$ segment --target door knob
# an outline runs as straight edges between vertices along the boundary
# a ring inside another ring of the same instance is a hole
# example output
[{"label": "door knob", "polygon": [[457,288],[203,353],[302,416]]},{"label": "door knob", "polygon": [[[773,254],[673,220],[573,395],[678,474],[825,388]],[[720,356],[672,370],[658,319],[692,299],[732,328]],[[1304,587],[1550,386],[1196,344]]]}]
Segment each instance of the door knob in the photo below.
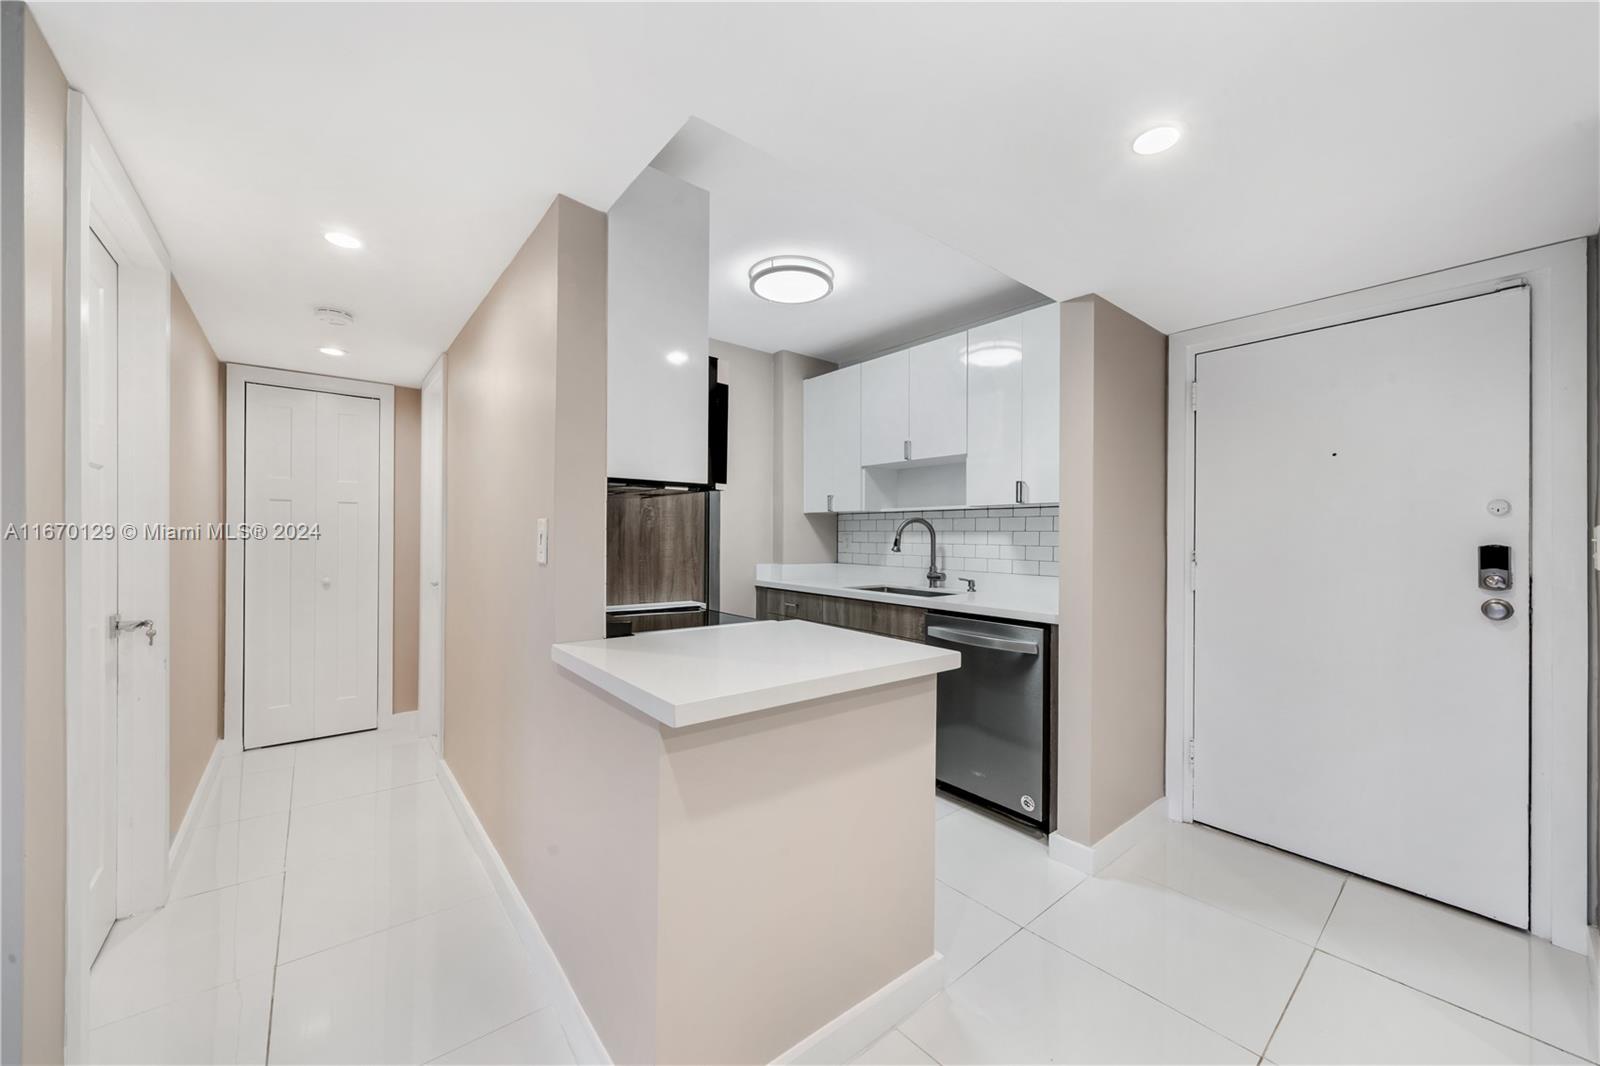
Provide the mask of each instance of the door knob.
[{"label": "door knob", "polygon": [[153,619],[145,619],[134,621],[123,621],[119,615],[113,615],[111,621],[113,633],[117,635],[124,633],[144,630],[149,645],[153,646],[157,631]]},{"label": "door knob", "polygon": [[1485,600],[1480,607],[1481,613],[1488,619],[1492,621],[1502,621],[1514,616],[1514,606],[1507,600],[1497,597]]},{"label": "door knob", "polygon": [[435,579],[430,581],[430,586],[435,588],[439,587],[440,581]]},{"label": "door knob", "polygon": [[322,587],[327,588],[331,588],[331,578],[326,576],[325,576],[320,579]]}]

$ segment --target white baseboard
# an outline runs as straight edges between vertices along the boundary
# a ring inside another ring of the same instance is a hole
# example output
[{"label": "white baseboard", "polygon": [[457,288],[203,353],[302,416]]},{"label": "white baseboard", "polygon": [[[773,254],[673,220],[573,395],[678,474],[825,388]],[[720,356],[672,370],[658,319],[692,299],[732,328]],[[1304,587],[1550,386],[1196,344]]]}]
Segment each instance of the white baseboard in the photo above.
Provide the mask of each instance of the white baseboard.
[{"label": "white baseboard", "polygon": [[224,740],[218,739],[192,795],[177,832],[170,843],[167,876],[168,886],[185,854],[196,829],[195,823],[215,787],[220,765],[228,750]]},{"label": "white baseboard", "polygon": [[799,1066],[849,1062],[906,1018],[923,1003],[938,992],[942,986],[943,956],[935,953],[832,1020],[779,1056],[774,1062]]},{"label": "white baseboard", "polygon": [[478,817],[447,764],[441,759],[439,766],[439,781],[495,887],[496,892],[525,948],[535,957],[550,960],[560,974],[564,992],[557,1008],[576,1062],[588,1064],[611,1064],[611,1059],[531,911]]},{"label": "white baseboard", "polygon": [[1091,876],[1100,873],[1137,843],[1168,821],[1167,802],[1164,797],[1154,802],[1094,844],[1088,845],[1064,837],[1059,831],[1051,834],[1049,840],[1049,854],[1053,859]]}]

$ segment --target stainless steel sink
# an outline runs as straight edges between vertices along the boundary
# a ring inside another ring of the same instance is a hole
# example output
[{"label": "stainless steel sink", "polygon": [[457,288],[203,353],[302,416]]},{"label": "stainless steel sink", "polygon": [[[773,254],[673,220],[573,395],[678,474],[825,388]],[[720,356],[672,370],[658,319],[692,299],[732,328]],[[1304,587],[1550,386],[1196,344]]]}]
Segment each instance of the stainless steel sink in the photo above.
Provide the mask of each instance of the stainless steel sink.
[{"label": "stainless steel sink", "polygon": [[856,590],[926,597],[939,597],[953,595],[953,592],[920,588],[901,587],[881,585],[863,586],[852,587]]}]

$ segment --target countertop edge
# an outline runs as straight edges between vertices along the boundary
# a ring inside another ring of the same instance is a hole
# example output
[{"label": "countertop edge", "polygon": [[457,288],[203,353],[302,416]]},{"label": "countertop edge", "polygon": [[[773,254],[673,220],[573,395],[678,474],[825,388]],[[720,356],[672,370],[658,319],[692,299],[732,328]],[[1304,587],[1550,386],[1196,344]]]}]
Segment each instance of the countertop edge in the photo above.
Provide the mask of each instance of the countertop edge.
[{"label": "countertop edge", "polygon": [[960,656],[956,651],[928,648],[930,654],[918,660],[883,664],[812,679],[681,703],[673,702],[629,682],[558,644],[551,645],[551,659],[561,668],[595,686],[665,726],[674,729],[725,720],[791,705],[916,679],[959,668]]},{"label": "countertop edge", "polygon": [[1045,612],[970,602],[961,598],[966,594],[959,591],[952,597],[916,597],[874,592],[843,586],[757,577],[754,581],[755,587],[807,593],[919,608],[1052,625],[1059,625],[1058,615]]}]

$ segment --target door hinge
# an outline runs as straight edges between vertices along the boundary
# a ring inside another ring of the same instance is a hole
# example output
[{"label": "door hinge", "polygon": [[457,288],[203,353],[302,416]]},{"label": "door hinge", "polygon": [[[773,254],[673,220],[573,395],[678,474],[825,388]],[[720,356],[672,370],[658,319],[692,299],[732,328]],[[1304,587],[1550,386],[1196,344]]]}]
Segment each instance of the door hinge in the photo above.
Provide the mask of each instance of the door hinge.
[{"label": "door hinge", "polygon": [[1198,409],[1198,381],[1192,381],[1189,385],[1189,405],[1191,410],[1194,411]]},{"label": "door hinge", "polygon": [[1192,592],[1197,586],[1198,569],[1197,552],[1191,551],[1189,558],[1189,586]]},{"label": "door hinge", "polygon": [[1195,763],[1195,745],[1194,740],[1191,736],[1186,742],[1186,754],[1191,774],[1192,775]]}]

